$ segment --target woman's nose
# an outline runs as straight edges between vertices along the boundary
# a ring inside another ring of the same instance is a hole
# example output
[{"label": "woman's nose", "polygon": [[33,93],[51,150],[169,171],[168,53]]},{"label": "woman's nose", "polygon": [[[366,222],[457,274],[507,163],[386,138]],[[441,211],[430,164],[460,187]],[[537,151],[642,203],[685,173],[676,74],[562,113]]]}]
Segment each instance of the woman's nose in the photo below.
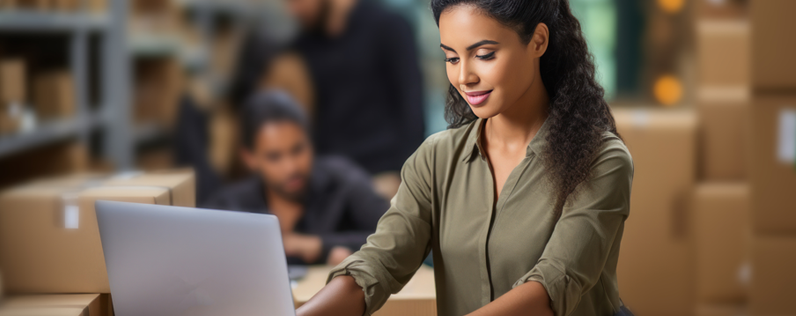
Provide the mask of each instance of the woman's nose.
[{"label": "woman's nose", "polygon": [[479,80],[478,76],[474,73],[467,63],[462,62],[458,80],[459,80],[459,84],[463,86],[466,85],[477,83]]}]

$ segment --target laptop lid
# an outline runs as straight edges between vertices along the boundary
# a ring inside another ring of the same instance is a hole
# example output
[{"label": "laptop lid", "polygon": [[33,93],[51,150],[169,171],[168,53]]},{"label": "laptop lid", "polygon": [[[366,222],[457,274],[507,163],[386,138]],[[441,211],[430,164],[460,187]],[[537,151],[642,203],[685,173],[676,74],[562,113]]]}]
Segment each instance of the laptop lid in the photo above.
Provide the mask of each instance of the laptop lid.
[{"label": "laptop lid", "polygon": [[105,201],[96,201],[96,211],[115,312],[118,316],[237,315],[241,316],[258,315],[295,316],[295,311],[288,278],[287,266],[277,218],[272,215]]}]

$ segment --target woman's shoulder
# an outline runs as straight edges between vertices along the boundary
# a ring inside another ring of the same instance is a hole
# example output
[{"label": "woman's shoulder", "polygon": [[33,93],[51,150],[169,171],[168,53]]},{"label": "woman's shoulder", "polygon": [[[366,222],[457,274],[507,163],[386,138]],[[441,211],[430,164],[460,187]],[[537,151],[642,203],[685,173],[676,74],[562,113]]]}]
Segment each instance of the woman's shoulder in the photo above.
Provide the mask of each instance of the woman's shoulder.
[{"label": "woman's shoulder", "polygon": [[463,148],[467,145],[469,139],[474,138],[472,133],[477,133],[477,120],[461,126],[452,128],[437,132],[427,137],[425,141],[420,146],[417,151],[418,154],[432,154],[438,158],[440,158],[457,155],[461,153]]},{"label": "woman's shoulder", "polygon": [[630,150],[629,150],[624,142],[619,135],[610,131],[603,132],[603,143],[597,155],[597,161],[595,161],[595,165],[596,165],[607,160],[613,161],[612,166],[617,164],[626,166],[633,170],[633,162]]}]

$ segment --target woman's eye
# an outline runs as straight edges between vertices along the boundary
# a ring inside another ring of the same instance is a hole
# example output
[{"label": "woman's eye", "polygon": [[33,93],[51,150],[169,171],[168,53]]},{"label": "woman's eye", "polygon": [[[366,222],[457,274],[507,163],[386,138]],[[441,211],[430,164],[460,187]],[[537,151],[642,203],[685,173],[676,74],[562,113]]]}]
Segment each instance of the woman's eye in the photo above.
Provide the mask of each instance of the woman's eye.
[{"label": "woman's eye", "polygon": [[488,60],[493,58],[495,53],[494,51],[487,54],[481,55],[476,55],[476,58],[483,60]]},{"label": "woman's eye", "polygon": [[459,60],[459,58],[457,57],[453,57],[449,58],[445,58],[445,60],[444,61],[448,63],[454,64],[458,62]]}]

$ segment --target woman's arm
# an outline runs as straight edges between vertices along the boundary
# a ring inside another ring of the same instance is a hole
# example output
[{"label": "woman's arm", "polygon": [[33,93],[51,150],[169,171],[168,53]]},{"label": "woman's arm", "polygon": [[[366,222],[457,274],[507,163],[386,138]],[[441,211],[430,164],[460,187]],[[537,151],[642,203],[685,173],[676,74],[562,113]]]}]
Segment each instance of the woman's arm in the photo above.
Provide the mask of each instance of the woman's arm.
[{"label": "woman's arm", "polygon": [[330,311],[334,311],[334,315],[347,316],[362,316],[365,311],[365,300],[364,293],[361,287],[357,285],[353,277],[343,275],[333,279],[320,291],[311,298],[308,302],[297,309],[297,316],[317,316],[330,315]]},{"label": "woman's arm", "polygon": [[550,299],[547,292],[541,284],[537,282],[527,282],[513,289],[492,302],[468,315],[471,316],[491,316],[495,315],[508,316],[524,316],[528,315],[541,316],[553,316],[554,314],[550,304]]},{"label": "woman's arm", "polygon": [[397,293],[412,277],[430,251],[432,231],[432,217],[431,213],[433,146],[431,137],[407,160],[402,170],[402,183],[388,210],[378,222],[375,233],[368,237],[367,242],[360,250],[347,258],[331,271],[327,286],[298,311],[298,315],[363,315],[370,315],[381,307],[392,293]]}]

